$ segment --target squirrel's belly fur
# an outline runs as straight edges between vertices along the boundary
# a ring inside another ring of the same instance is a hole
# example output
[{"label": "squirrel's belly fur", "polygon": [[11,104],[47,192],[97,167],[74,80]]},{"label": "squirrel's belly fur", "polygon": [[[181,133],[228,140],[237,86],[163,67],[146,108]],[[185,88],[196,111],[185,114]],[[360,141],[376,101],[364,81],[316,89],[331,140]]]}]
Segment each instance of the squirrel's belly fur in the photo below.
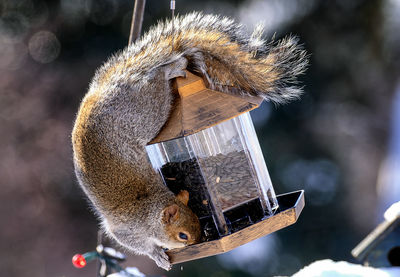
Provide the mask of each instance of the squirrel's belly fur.
[{"label": "squirrel's belly fur", "polygon": [[[290,37],[277,42],[266,42],[261,37],[263,28],[257,28],[251,36],[246,35],[240,26],[230,19],[198,13],[193,13],[188,15],[175,18],[173,22],[160,23],[154,27],[137,42],[112,57],[98,69],[82,102],[76,119],[72,135],[75,169],[79,182],[96,209],[107,231],[122,244],[139,253],[148,255],[164,268],[169,268],[168,258],[161,248],[171,246],[183,246],[181,242],[174,241],[177,230],[183,226],[198,240],[199,222],[191,212],[163,183],[160,176],[153,170],[147,158],[145,147],[159,132],[168,119],[174,98],[171,88],[171,79],[183,75],[186,68],[204,77],[211,89],[227,92],[261,96],[275,103],[283,103],[300,96],[302,90],[295,86],[296,76],[304,72],[307,62],[306,52],[297,45],[296,39]],[[171,216],[164,208],[179,205],[180,220],[179,227],[165,222],[165,216]]]}]

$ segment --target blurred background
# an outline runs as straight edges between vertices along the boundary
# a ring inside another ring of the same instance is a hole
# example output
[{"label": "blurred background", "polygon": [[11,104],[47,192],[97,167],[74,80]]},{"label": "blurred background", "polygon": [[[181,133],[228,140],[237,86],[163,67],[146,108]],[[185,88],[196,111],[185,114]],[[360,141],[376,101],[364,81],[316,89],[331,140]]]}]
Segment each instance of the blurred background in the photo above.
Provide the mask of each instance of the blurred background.
[{"label": "blurred background", "polygon": [[[267,38],[296,34],[311,56],[311,66],[301,79],[305,92],[301,100],[279,107],[266,103],[251,113],[277,195],[300,189],[306,190],[306,206],[297,224],[225,254],[179,265],[168,273],[158,269],[150,259],[132,255],[124,265],[136,266],[145,274],[173,276],[210,276],[217,277],[290,275],[315,260],[327,258],[355,262],[350,255],[351,249],[383,219],[382,212],[400,198],[400,0],[338,0],[334,1],[312,0],[254,0],[176,1],[176,13],[184,14],[193,10],[231,16],[251,30],[260,21],[265,23]],[[0,0],[0,153],[0,266],[3,276],[96,276],[94,263],[81,270],[72,267],[71,258],[75,253],[93,250],[96,244],[98,224],[74,177],[70,135],[78,106],[97,67],[113,54],[127,45],[134,0]],[[169,0],[147,0],[145,12],[143,30],[170,15]]]}]

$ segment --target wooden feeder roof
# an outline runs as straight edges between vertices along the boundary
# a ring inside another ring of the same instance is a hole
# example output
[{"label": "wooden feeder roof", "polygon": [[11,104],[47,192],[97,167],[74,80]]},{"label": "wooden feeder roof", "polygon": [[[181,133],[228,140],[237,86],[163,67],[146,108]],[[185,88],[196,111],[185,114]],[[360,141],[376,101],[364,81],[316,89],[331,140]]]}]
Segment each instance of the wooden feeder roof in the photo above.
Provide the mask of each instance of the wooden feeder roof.
[{"label": "wooden feeder roof", "polygon": [[190,135],[235,117],[241,114],[257,108],[263,100],[263,98],[254,96],[245,96],[233,95],[213,90],[206,88],[205,84],[202,78],[186,71],[186,78],[180,77],[176,78],[176,87],[179,94],[177,98],[172,112],[169,119],[160,132],[149,144],[152,144],[177,138]]}]

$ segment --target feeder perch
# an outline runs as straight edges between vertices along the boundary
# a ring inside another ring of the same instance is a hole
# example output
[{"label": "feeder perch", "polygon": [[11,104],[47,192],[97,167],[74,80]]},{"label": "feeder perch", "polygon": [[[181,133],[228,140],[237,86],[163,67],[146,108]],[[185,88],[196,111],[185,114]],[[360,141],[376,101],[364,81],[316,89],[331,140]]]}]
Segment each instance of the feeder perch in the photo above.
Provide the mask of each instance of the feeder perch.
[{"label": "feeder perch", "polygon": [[351,252],[352,255],[366,266],[381,267],[400,266],[400,239],[399,241],[400,233],[400,201],[388,209],[385,213],[385,220],[382,222],[355,247]]},{"label": "feeder perch", "polygon": [[252,122],[249,111],[258,107],[264,99],[260,97],[252,96],[232,95],[206,88],[203,79],[187,71],[185,78],[178,76],[174,85],[178,94],[170,117],[161,131],[146,147],[147,152],[153,168],[159,172],[168,188],[177,195],[182,190],[187,190],[189,194],[188,206],[198,216],[202,229],[203,242],[182,248],[166,251],[173,264],[222,253],[233,249],[241,245],[295,223],[304,205],[304,193],[300,191],[276,197]]}]

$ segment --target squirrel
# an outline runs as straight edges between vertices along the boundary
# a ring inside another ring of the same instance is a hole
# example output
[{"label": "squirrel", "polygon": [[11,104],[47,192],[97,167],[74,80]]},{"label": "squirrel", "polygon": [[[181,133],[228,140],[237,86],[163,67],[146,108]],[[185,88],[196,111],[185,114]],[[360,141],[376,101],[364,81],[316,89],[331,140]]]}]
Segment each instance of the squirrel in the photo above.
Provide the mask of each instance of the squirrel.
[{"label": "squirrel", "polygon": [[198,218],[187,206],[189,195],[186,190],[174,195],[163,182],[161,177],[152,167],[146,154],[145,146],[160,132],[170,115],[174,100],[172,79],[185,76],[186,69],[203,77],[209,88],[227,93],[260,96],[275,103],[283,103],[300,96],[302,89],[296,86],[296,77],[304,72],[308,62],[307,54],[294,37],[288,37],[276,42],[267,42],[262,38],[263,28],[259,25],[250,36],[245,34],[243,27],[229,18],[199,13],[192,13],[159,23],[140,39],[112,57],[98,69],[80,106],[73,129],[72,138],[75,172],[80,185],[92,204],[106,233],[133,252],[149,256],[159,266],[167,270],[171,269],[171,264],[164,250],[181,247],[200,242],[201,232]]}]

